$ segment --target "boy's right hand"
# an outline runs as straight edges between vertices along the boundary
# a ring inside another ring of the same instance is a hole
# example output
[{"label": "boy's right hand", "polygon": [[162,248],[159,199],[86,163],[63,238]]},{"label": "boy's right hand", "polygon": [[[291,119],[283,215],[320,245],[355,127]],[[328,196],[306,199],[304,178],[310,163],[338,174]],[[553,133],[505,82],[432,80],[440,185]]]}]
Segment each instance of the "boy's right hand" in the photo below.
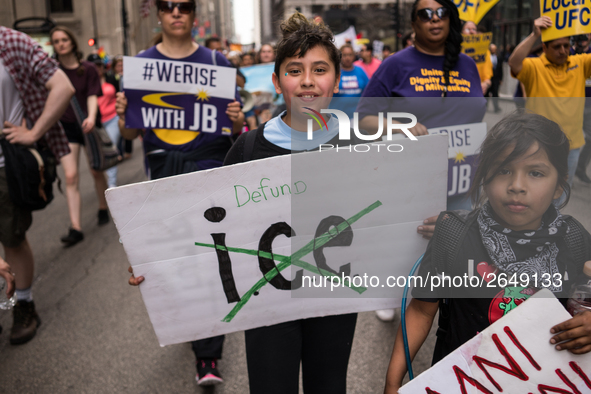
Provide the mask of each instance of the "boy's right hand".
[{"label": "boy's right hand", "polygon": [[552,21],[550,17],[546,16],[542,16],[534,21],[534,28],[533,32],[536,36],[540,36],[541,35],[541,31],[546,29],[552,26]]},{"label": "boy's right hand", "polygon": [[133,270],[131,266],[128,268],[128,272],[132,274],[128,281],[129,285],[133,286],[137,286],[144,281],[144,277],[142,276],[140,276],[136,278],[133,274]]}]

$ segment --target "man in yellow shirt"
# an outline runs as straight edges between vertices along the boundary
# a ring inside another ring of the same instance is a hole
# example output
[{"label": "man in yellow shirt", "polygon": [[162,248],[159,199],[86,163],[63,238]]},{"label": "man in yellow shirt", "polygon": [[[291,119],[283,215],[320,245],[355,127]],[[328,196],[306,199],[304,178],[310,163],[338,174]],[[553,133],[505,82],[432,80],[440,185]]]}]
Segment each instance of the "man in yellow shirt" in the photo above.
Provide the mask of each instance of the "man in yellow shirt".
[{"label": "man in yellow shirt", "polygon": [[591,76],[591,54],[585,54],[570,56],[570,37],[565,37],[542,43],[544,54],[537,58],[526,58],[541,35],[541,30],[549,27],[553,24],[550,18],[544,16],[535,20],[533,32],[516,47],[509,59],[509,64],[513,76],[523,83],[527,97],[526,108],[531,110],[552,120],[559,124],[569,139],[570,144],[568,181],[571,186],[573,181],[581,147],[585,144],[583,129],[583,118],[585,103],[585,80]]}]

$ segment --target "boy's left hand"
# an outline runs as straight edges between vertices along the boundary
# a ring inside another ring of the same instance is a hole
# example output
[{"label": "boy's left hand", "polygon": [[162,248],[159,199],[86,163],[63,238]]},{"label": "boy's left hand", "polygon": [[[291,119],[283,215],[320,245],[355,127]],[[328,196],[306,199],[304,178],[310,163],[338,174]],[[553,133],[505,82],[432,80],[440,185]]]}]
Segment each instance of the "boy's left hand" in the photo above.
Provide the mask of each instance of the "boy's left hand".
[{"label": "boy's left hand", "polygon": [[591,311],[584,311],[574,316],[574,317],[551,328],[550,333],[555,334],[550,340],[550,344],[559,344],[554,347],[558,350],[568,350],[574,354],[584,354],[591,351]]}]

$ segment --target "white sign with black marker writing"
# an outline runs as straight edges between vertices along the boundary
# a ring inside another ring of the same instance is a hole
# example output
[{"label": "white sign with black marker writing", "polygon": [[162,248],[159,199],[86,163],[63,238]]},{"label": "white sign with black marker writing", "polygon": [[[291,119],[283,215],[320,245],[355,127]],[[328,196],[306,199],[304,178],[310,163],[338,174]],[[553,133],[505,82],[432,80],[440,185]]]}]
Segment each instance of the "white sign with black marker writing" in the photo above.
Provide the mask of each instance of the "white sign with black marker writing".
[{"label": "white sign with black marker writing", "polygon": [[387,149],[390,142],[282,156],[115,188],[107,190],[107,200],[134,274],[146,277],[140,289],[160,345],[168,345],[297,319],[397,307],[400,303],[405,281],[410,269],[428,244],[415,230],[425,218],[438,214],[446,205],[447,135],[419,137],[418,141],[402,140],[396,142],[396,149]]}]

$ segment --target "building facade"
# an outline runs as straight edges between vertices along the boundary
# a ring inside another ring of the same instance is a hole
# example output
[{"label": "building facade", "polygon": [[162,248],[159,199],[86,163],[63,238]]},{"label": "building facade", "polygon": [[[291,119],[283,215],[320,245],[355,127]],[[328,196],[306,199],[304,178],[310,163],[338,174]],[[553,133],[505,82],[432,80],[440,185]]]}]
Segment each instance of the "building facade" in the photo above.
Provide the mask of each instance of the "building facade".
[{"label": "building facade", "polygon": [[[153,4],[147,9],[150,13],[144,16],[140,14],[144,0],[29,0],[25,1],[9,0],[0,0],[0,25],[13,28],[15,22],[27,18],[50,18],[55,24],[69,27],[75,34],[84,57],[101,47],[109,55],[125,54],[134,55],[152,45],[152,39],[160,30],[157,23],[156,8]],[[231,39],[234,35],[234,26],[232,16],[232,2],[228,0],[197,0],[197,9],[194,33],[195,38],[199,43],[212,36],[217,36],[223,39]],[[41,33],[32,34],[43,43],[49,39]],[[23,23],[18,23],[21,28],[40,22]],[[95,40],[94,47],[87,44],[91,38]]]},{"label": "building facade", "polygon": [[[361,33],[365,39],[385,41],[389,46],[396,42],[396,33],[403,35],[412,31],[410,18],[413,0],[349,0],[284,0],[284,18],[290,15],[297,10],[310,18],[320,16],[327,23],[336,35],[351,26],[355,26],[357,33]],[[480,23],[489,31],[493,32],[494,42],[501,48],[516,45],[531,32],[533,20],[540,15],[538,0],[500,0],[491,10]],[[396,13],[393,9],[397,5],[398,23],[394,21]]]},{"label": "building facade", "polygon": [[320,16],[335,34],[343,32],[350,26],[354,26],[357,33],[371,40],[380,40],[391,46],[395,47],[397,35],[401,36],[411,30],[410,21],[410,11],[413,0],[291,0],[285,0],[285,9],[284,18],[298,11],[310,18]]}]

